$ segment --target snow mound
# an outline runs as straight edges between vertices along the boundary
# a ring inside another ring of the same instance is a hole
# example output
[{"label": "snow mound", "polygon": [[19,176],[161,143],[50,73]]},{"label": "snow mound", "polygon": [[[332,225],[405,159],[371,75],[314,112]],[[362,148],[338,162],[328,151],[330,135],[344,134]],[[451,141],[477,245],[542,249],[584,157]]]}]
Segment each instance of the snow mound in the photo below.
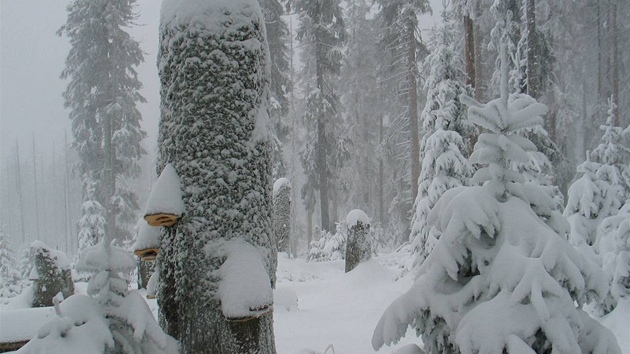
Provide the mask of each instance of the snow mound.
[{"label": "snow mound", "polygon": [[179,215],[183,214],[185,209],[182,197],[182,187],[180,178],[175,169],[171,164],[167,164],[155,183],[146,204],[145,211],[145,215],[151,215],[161,213]]},{"label": "snow mound", "polygon": [[286,287],[278,288],[273,291],[274,299],[274,306],[277,310],[279,308],[283,308],[289,311],[298,308],[298,298],[296,292],[292,288]]},{"label": "snow mound", "polygon": [[58,269],[62,270],[66,270],[71,269],[71,264],[68,258],[64,252],[57,250],[51,248],[42,242],[37,240],[31,243],[30,246],[32,250],[39,249],[47,251],[50,255],[50,258],[54,260],[56,264]]},{"label": "snow mound", "polygon": [[28,308],[12,310],[3,309],[0,312],[0,342],[4,343],[11,342],[17,342],[31,339],[36,335],[41,324],[48,321],[54,317],[55,313],[53,307],[43,307],[39,308]]},{"label": "snow mound", "polygon": [[227,258],[219,270],[221,280],[219,284],[218,291],[223,313],[227,318],[238,318],[259,315],[272,306],[273,302],[273,295],[270,278],[265,269],[264,263],[259,251],[255,247],[243,240],[234,239],[226,242]]},{"label": "snow mound", "polygon": [[370,220],[368,216],[363,211],[358,209],[354,209],[349,212],[346,218],[346,224],[348,228],[358,224],[358,222],[360,222],[364,225],[370,225]]},{"label": "snow mound", "polygon": [[282,187],[291,187],[290,181],[286,178],[279,178],[274,182],[273,189],[273,195],[275,196],[279,191]]},{"label": "snow mound", "polygon": [[161,227],[155,227],[148,224],[145,219],[141,218],[136,225],[137,233],[136,241],[133,246],[133,250],[141,250],[151,248],[159,248],[160,244],[161,232]]}]

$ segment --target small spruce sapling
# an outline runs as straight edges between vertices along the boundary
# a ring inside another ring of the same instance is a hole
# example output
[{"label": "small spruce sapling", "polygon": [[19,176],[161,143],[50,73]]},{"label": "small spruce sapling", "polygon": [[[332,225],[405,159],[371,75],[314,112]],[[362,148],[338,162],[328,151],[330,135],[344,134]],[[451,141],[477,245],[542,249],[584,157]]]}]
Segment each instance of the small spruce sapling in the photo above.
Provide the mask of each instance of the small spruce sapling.
[{"label": "small spruce sapling", "polygon": [[458,187],[446,192],[429,215],[428,221],[440,236],[433,251],[419,269],[419,275],[411,289],[392,303],[381,317],[372,339],[373,348],[377,349],[384,345],[397,342],[405,333],[408,326],[413,326],[422,338],[427,352],[452,353],[548,353],[621,353],[614,335],[577,307],[606,293],[607,285],[601,270],[569,245],[564,236],[568,226],[553,210],[554,202],[548,194],[535,185],[526,184],[522,176],[511,168],[514,161],[527,161],[527,151],[535,151],[534,144],[521,135],[522,129],[541,123],[546,107],[538,103],[522,106],[523,101],[509,103],[508,96],[506,50],[503,45],[501,97],[483,105],[469,98],[464,98],[469,106],[469,118],[487,131],[480,136],[470,161],[483,166],[472,179],[482,186]]},{"label": "small spruce sapling", "polygon": [[372,251],[371,243],[370,220],[366,214],[360,210],[356,209],[349,212],[346,219],[347,234],[347,238],[345,262],[345,273],[349,272],[361,263],[370,259]]}]

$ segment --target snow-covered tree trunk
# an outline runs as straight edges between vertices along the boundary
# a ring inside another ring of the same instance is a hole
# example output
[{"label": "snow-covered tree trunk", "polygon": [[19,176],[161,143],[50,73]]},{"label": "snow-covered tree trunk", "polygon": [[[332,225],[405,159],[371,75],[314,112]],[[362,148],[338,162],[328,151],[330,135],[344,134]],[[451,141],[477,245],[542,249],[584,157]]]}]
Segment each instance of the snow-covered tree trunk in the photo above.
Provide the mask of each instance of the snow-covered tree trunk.
[{"label": "snow-covered tree trunk", "polygon": [[44,307],[53,305],[53,299],[60,291],[66,298],[74,294],[74,284],[72,280],[71,273],[70,264],[65,254],[59,251],[52,250],[42,243],[36,240],[31,246],[30,252],[31,260],[34,264],[34,268],[30,275],[33,282],[33,307]]},{"label": "snow-covered tree trunk", "polygon": [[[272,199],[270,144],[267,109],[269,92],[268,52],[262,15],[257,2],[252,0],[206,2],[186,1],[164,1],[161,19],[159,65],[161,82],[162,114],[160,125],[158,171],[170,162],[181,179],[183,200],[186,210],[176,225],[165,230],[158,259],[161,283],[157,298],[161,305],[161,320],[168,332],[180,340],[182,353],[275,353],[272,305],[264,300],[270,291],[274,260],[271,223]],[[256,275],[257,289],[226,294],[225,288],[252,274]],[[254,297],[254,303],[236,311],[231,306],[243,296]],[[240,266],[248,266],[245,272],[235,272]],[[241,257],[246,250],[249,262]]]},{"label": "snow-covered tree trunk", "polygon": [[273,223],[275,238],[275,242],[278,252],[290,252],[291,234],[291,183],[285,178],[280,178],[274,183],[273,198]]},{"label": "snow-covered tree trunk", "polygon": [[351,271],[362,262],[370,259],[372,251],[369,234],[370,234],[370,221],[366,214],[360,210],[356,209],[349,212],[346,219],[347,233],[347,237],[345,261],[345,271],[346,273]]}]

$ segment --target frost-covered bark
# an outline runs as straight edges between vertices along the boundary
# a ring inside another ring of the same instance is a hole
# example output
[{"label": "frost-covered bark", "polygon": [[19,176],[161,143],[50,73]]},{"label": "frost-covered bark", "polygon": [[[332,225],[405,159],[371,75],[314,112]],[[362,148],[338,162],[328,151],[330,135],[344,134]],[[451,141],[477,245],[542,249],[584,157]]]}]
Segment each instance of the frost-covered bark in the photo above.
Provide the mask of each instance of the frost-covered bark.
[{"label": "frost-covered bark", "polygon": [[346,219],[347,235],[347,240],[345,258],[345,273],[349,272],[361,263],[370,259],[372,254],[370,227],[371,222],[365,213],[360,210],[356,209],[349,212]]},{"label": "frost-covered bark", "polygon": [[30,245],[30,259],[34,266],[33,270],[31,271],[30,278],[33,282],[33,307],[53,306],[53,299],[60,291],[64,297],[68,297],[74,294],[74,284],[72,280],[70,264],[66,255],[62,252],[51,249],[41,242],[37,241]]},{"label": "frost-covered bark", "polygon": [[139,44],[125,31],[137,19],[134,10],[135,0],[74,0],[68,7],[68,18],[66,24],[57,33],[68,36],[72,47],[66,60],[66,67],[61,77],[70,81],[64,94],[66,108],[70,108],[69,116],[72,121],[73,146],[79,153],[78,171],[86,184],[94,184],[94,198],[83,201],[98,202],[104,209],[107,231],[124,239],[130,236],[131,223],[135,221],[135,212],[138,208],[136,195],[127,185],[126,181],[139,175],[139,160],[145,153],[140,141],[147,135],[140,127],[141,115],[135,104],[146,101],[139,93],[142,85],[137,78],[136,68],[144,59]]},{"label": "frost-covered bark", "polygon": [[566,242],[567,223],[554,211],[552,198],[539,186],[526,183],[523,177],[511,167],[513,162],[527,161],[527,151],[534,151],[536,146],[522,135],[525,128],[540,124],[547,107],[529,100],[516,101],[508,105],[507,54],[504,46],[502,50],[502,96],[483,105],[467,97],[469,119],[484,129],[471,157],[471,162],[482,165],[472,179],[481,186],[453,188],[445,193],[429,215],[428,222],[440,235],[435,248],[420,268],[418,278],[410,290],[392,303],[379,321],[372,340],[373,348],[378,349],[383,345],[397,342],[411,325],[422,338],[427,352],[436,353],[557,353],[621,353],[614,335],[576,306],[605,295],[608,288],[601,270]]},{"label": "frost-covered bark", "polygon": [[290,253],[291,239],[291,183],[285,178],[281,178],[274,183],[273,198],[273,223],[275,238],[275,244],[278,252],[285,252]]},{"label": "frost-covered bark", "polygon": [[158,295],[161,322],[165,329],[180,340],[182,353],[275,353],[272,312],[256,313],[250,317],[234,318],[222,311],[219,290],[225,275],[219,271],[230,255],[228,243],[237,238],[254,247],[261,259],[262,271],[272,277],[274,259],[271,228],[272,194],[270,147],[267,110],[269,91],[268,53],[262,16],[258,3],[251,0],[205,2],[168,0],[163,3],[160,30],[159,68],[161,81],[162,113],[160,124],[158,171],[170,162],[181,179],[185,213],[173,227],[166,228],[162,238],[158,262],[161,283]]}]

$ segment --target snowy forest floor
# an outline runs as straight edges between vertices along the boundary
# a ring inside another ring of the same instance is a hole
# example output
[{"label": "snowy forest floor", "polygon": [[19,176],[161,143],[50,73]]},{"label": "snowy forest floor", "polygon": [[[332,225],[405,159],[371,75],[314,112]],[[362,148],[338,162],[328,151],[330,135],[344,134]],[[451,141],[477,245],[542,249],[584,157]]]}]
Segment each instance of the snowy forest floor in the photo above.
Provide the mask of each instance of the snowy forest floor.
[{"label": "snowy forest floor", "polygon": [[[404,259],[399,253],[377,256],[348,273],[344,273],[344,261],[308,262],[301,258],[290,259],[284,254],[279,255],[277,288],[274,293],[275,301],[275,330],[277,353],[282,354],[311,354],[315,353],[344,354],[372,353],[371,338],[379,318],[390,303],[410,288],[414,279],[413,274],[404,272]],[[53,309],[27,309],[28,291],[7,304],[0,306],[0,337],[6,337],[9,328],[14,332],[20,332],[19,323],[29,324],[31,328],[22,327],[21,330],[38,331],[34,324],[53,315]],[[599,320],[615,333],[624,354],[630,354],[630,299],[625,299],[612,313]],[[393,353],[398,349],[412,343],[421,344],[413,330],[409,329],[405,338],[397,346],[383,348],[377,353]],[[146,300],[153,311],[157,315],[156,300]],[[77,293],[85,293],[85,284],[79,283],[76,288]]]}]

